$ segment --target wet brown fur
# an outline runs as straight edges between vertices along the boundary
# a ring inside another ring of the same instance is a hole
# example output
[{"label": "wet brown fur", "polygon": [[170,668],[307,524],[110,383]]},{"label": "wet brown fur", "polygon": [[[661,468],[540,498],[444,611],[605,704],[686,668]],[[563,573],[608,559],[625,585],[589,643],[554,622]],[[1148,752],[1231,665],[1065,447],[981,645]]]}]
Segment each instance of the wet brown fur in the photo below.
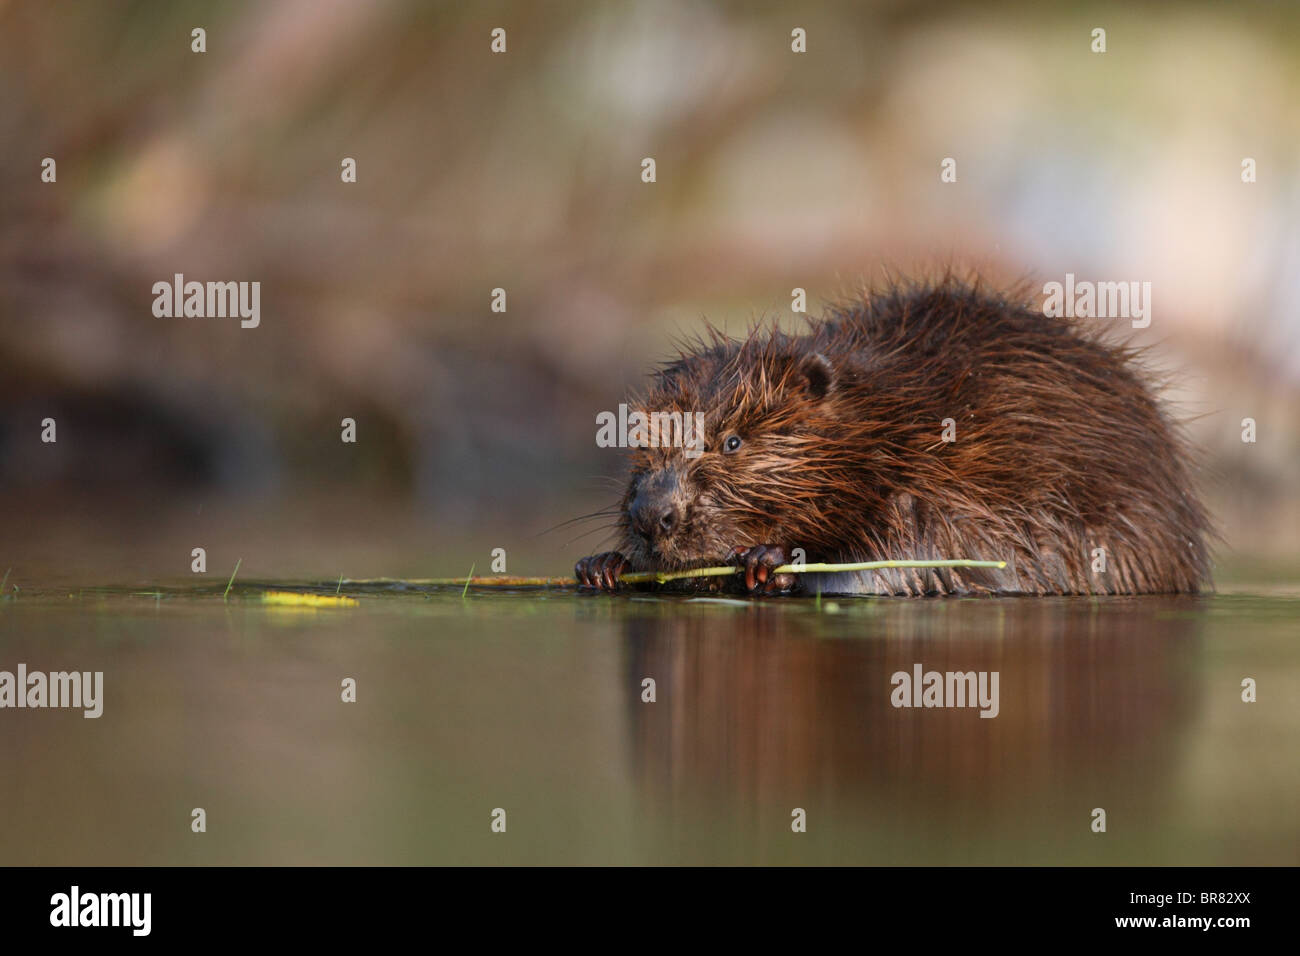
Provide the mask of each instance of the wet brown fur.
[{"label": "wet brown fur", "polygon": [[[1007,569],[916,570],[801,576],[801,589],[909,595],[975,592],[1070,594],[1193,592],[1210,584],[1207,517],[1193,490],[1185,442],[1158,403],[1134,350],[1105,343],[1097,333],[1031,308],[1029,301],[949,277],[934,283],[892,286],[830,310],[802,336],[757,327],[741,342],[713,330],[657,373],[653,386],[632,408],[704,413],[706,452],[692,460],[679,448],[634,449],[629,483],[620,506],[620,550],[633,570],[686,568],[722,563],[731,548],[768,544],[805,551],[807,562],[958,558],[1006,560]],[[635,531],[627,511],[643,481],[664,482],[681,519],[672,534],[652,539]],[[721,444],[733,433],[744,441],[734,453],[724,455]],[[1092,570],[1096,548],[1106,549],[1106,572]],[[955,419],[956,441],[941,441],[947,418]]]}]

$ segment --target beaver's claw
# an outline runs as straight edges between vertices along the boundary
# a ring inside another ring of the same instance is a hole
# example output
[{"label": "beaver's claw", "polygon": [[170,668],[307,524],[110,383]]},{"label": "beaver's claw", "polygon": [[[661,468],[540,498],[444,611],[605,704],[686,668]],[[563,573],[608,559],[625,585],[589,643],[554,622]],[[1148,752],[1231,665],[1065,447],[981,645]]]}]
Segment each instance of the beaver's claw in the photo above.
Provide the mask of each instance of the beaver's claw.
[{"label": "beaver's claw", "polygon": [[775,568],[789,563],[785,549],[777,545],[760,545],[749,548],[737,545],[728,553],[728,559],[744,569],[744,588],[751,593],[773,594],[793,591],[797,582],[797,575],[788,573],[780,574],[773,573]]},{"label": "beaver's claw", "polygon": [[630,563],[620,552],[606,552],[579,560],[575,566],[575,575],[581,588],[589,588],[601,590],[617,590],[620,585],[619,575],[629,569]]}]

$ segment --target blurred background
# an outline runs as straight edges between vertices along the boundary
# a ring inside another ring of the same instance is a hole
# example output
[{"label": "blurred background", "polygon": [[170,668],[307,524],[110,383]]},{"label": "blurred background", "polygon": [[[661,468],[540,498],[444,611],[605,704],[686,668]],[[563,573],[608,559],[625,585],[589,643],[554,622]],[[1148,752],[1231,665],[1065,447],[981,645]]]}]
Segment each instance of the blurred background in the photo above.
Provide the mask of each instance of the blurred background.
[{"label": "blurred background", "polygon": [[[1142,333],[1205,460],[1200,484],[1222,531],[1219,583],[1295,565],[1300,525],[1300,11],[1291,3],[1007,3],[401,2],[0,2],[0,531],[19,580],[188,577],[191,547],[205,545],[213,572],[292,576],[454,574],[506,547],[512,573],[563,573],[602,540],[548,527],[613,501],[620,454],[594,446],[595,422],[705,318],[738,333],[758,317],[790,322],[790,290],[806,288],[811,312],[891,270],[909,274],[972,266],[997,281],[1150,280],[1153,323]],[[154,317],[152,284],[178,273],[197,281],[261,281],[261,323]],[[939,182],[943,158],[957,159],[957,183]],[[57,419],[57,444],[39,441],[44,417]],[[340,442],[342,418],[357,420],[357,444]],[[506,29],[507,53],[490,52],[490,30]],[[790,52],[793,28],[807,30],[807,54]],[[1258,421],[1258,442],[1241,442],[1244,417]],[[40,181],[44,157],[57,160],[57,183]],[[645,156],[657,160],[657,183],[640,180]],[[1106,29],[1107,53],[1090,52],[1095,27]],[[357,182],[340,181],[343,158],[356,159]],[[1256,160],[1258,182],[1242,183],[1243,158]],[[207,53],[191,52],[193,28],[205,29]],[[490,310],[495,287],[508,294],[505,314]]]},{"label": "blurred background", "polygon": [[[0,863],[666,862],[1295,864],[1300,716],[1296,626],[1300,530],[1300,10],[1295,3],[621,2],[0,2],[0,666],[104,671],[105,720],[23,709],[0,744]],[[510,574],[563,574],[604,542],[587,524],[547,529],[615,501],[622,453],[595,447],[595,422],[706,319],[738,334],[758,318],[793,325],[791,289],[806,288],[811,314],[886,273],[929,274],[951,265],[1003,282],[1150,281],[1151,327],[1114,329],[1145,344],[1205,461],[1198,481],[1221,530],[1216,596],[1002,601],[732,601],[360,588],[333,579],[490,573],[493,548],[505,548]],[[1005,678],[1001,717],[986,721],[963,709],[898,712],[887,704],[891,673],[917,662],[940,670],[997,669]],[[180,273],[189,280],[261,282],[260,321],[155,317],[153,285]],[[352,610],[263,606],[256,581],[323,578],[362,597]],[[1099,839],[1087,825],[1094,806],[1113,812],[1114,834]],[[491,808],[510,807],[510,840],[489,834]],[[790,807],[809,809],[810,833],[790,841]],[[212,834],[190,833],[193,806],[211,812]],[[339,703],[340,677],[358,678],[357,704]],[[1241,703],[1242,678],[1259,680],[1259,704]],[[641,700],[643,676],[659,680],[659,701]],[[193,548],[206,549],[207,573],[190,573]],[[943,158],[957,160],[957,182],[939,181]],[[657,182],[641,182],[642,158],[657,160]],[[340,441],[342,419],[356,420],[357,443]],[[43,419],[57,420],[57,443],[41,442]],[[806,30],[807,53],[791,52],[792,29]],[[343,159],[356,159],[357,182],[340,181]],[[506,29],[507,53],[489,50],[496,27]],[[1093,29],[1105,29],[1107,53],[1091,53]]]}]

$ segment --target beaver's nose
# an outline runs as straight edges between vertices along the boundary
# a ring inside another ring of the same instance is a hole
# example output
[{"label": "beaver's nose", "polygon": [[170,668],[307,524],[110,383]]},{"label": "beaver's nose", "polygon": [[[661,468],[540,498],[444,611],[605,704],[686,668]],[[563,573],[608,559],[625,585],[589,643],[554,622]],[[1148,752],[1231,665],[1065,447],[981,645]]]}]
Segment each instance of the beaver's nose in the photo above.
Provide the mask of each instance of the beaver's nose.
[{"label": "beaver's nose", "polygon": [[648,539],[671,534],[677,524],[677,514],[675,508],[661,498],[641,494],[637,496],[629,510],[632,524],[635,529]]},{"label": "beaver's nose", "polygon": [[680,521],[676,492],[678,485],[678,478],[670,473],[660,473],[645,481],[629,506],[628,513],[633,528],[648,540],[669,536],[676,529]]}]

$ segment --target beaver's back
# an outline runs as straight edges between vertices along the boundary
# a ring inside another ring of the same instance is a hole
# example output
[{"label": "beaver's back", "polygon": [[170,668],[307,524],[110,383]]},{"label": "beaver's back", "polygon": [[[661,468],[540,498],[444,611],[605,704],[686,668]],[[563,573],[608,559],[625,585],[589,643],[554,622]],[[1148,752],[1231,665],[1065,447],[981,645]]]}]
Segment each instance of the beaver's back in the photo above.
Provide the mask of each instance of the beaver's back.
[{"label": "beaver's back", "polygon": [[866,525],[853,514],[838,516],[847,532],[834,548],[841,560],[861,559],[973,557],[1007,560],[1005,571],[899,571],[862,575],[847,588],[844,574],[804,583],[827,590],[862,590],[885,593],[926,593],[984,589],[1036,593],[1194,592],[1208,583],[1207,518],[1192,489],[1187,448],[1158,402],[1132,351],[1107,344],[1091,332],[977,288],[950,280],[940,285],[894,290],[836,310],[804,340],[837,368],[837,415],[890,462],[886,506]]}]

